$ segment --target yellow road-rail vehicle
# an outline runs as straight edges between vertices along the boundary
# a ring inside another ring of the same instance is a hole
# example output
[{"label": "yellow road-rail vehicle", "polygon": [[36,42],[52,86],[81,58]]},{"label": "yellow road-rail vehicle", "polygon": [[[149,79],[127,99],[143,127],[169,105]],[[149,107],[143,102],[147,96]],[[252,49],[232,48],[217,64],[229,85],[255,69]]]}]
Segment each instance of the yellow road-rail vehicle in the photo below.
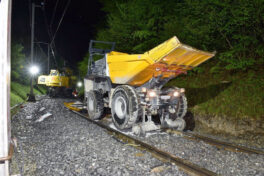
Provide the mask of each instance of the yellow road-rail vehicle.
[{"label": "yellow road-rail vehicle", "polygon": [[42,75],[38,77],[38,84],[42,84],[47,86],[48,88],[48,92],[49,96],[54,97],[61,95],[59,96],[65,96],[69,97],[72,96],[73,91],[75,90],[76,78],[75,76],[72,76],[72,70],[71,70],[68,68],[64,68],[61,70],[51,70],[49,75]]},{"label": "yellow road-rail vehicle", "polygon": [[[111,108],[112,119],[116,127],[121,130],[130,128],[139,125],[143,125],[149,122],[153,124],[152,118],[159,118],[161,125],[165,125],[182,131],[185,127],[185,122],[183,118],[187,111],[187,100],[184,93],[186,89],[177,87],[169,88],[162,88],[168,81],[177,76],[190,70],[214,56],[215,53],[204,52],[183,44],[175,36],[170,39],[150,50],[142,54],[129,54],[114,51],[115,42],[90,41],[89,51],[90,57],[88,63],[88,73],[84,79],[85,93],[85,98],[87,102],[87,110],[90,118],[95,119],[99,119],[103,116],[105,108]],[[108,44],[110,49],[105,49],[95,48],[100,44]],[[102,59],[94,61],[94,55],[103,55]]]}]

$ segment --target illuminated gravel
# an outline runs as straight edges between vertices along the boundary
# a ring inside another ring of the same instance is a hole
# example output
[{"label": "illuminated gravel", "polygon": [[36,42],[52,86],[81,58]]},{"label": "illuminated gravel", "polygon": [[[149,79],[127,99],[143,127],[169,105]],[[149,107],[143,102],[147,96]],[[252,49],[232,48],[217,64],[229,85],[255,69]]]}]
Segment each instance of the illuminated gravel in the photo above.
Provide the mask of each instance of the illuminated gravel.
[{"label": "illuminated gravel", "polygon": [[217,173],[217,174],[230,176],[237,175],[251,175],[264,176],[264,155],[248,154],[223,150],[210,145],[201,141],[195,141],[186,139],[180,136],[181,135],[162,133],[153,133],[152,135],[148,133],[147,137],[141,137],[139,138],[149,144],[156,146],[158,148],[173,154],[177,156],[188,160],[207,169]]},{"label": "illuminated gravel", "polygon": [[[18,174],[23,165],[24,167],[23,175],[38,176],[45,175],[187,175],[182,172],[174,165],[163,163],[146,152],[138,150],[131,146],[123,144],[114,138],[101,128],[74,114],[63,107],[64,99],[45,99],[35,103],[28,103],[25,107],[21,109],[19,113],[12,118],[12,135],[18,139],[18,152],[17,150],[11,164],[11,174]],[[41,122],[35,122],[39,117],[47,112],[53,115],[45,119]],[[32,118],[25,118],[31,115]]]}]

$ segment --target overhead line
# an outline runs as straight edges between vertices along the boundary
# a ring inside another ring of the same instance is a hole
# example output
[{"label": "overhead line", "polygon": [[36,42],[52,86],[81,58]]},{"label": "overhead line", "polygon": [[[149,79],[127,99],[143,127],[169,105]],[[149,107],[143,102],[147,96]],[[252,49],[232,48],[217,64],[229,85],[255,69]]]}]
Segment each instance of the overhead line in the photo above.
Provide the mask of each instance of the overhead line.
[{"label": "overhead line", "polygon": [[52,44],[55,38],[59,28],[63,19],[66,12],[71,1],[72,0],[68,0],[68,1],[67,5],[66,5],[63,13],[58,25],[53,37],[52,41],[51,39],[51,44]]},{"label": "overhead line", "polygon": [[[49,37],[49,40],[53,39],[52,38],[52,33],[49,27],[47,18],[45,9],[45,5],[43,9],[42,8],[43,12],[44,18],[47,32]],[[54,47],[56,52],[56,48],[55,43],[54,41],[51,45],[51,43],[49,44],[50,46],[52,55],[55,62],[55,64],[58,68],[58,66],[55,56],[54,51]]]},{"label": "overhead line", "polygon": [[54,8],[51,20],[49,27],[50,25],[50,29],[51,27],[56,13],[56,11],[59,0],[57,0]]},{"label": "overhead line", "polygon": [[[49,27],[48,24],[46,13],[45,9],[44,7],[43,11],[45,22],[46,28],[49,38],[49,40],[52,40],[52,32],[51,32]],[[52,54],[55,59],[55,57],[53,47],[54,47],[56,51],[56,47],[54,41],[53,44],[49,44],[51,45]]]}]

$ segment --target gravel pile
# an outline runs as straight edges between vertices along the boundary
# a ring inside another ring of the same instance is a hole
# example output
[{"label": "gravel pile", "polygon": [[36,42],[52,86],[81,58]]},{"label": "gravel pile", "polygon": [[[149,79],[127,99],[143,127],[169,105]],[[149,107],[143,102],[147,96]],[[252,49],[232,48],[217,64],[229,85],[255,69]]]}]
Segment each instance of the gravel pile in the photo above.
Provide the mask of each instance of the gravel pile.
[{"label": "gravel pile", "polygon": [[149,144],[156,146],[158,148],[173,154],[177,156],[188,160],[195,164],[217,173],[217,174],[224,175],[236,176],[241,175],[246,176],[244,175],[264,176],[264,155],[248,154],[223,150],[217,148],[201,141],[197,141],[189,140],[184,138],[180,135],[175,134],[159,133],[146,134],[148,135],[145,137],[139,137],[139,139],[144,141]]},{"label": "gravel pile", "polygon": [[[162,162],[155,158],[145,151],[141,151],[129,145],[123,144],[96,125],[92,124],[86,120],[67,110],[63,106],[64,99],[44,99],[35,103],[28,103],[21,109],[19,113],[12,117],[12,135],[16,137],[18,142],[18,148],[11,163],[11,174],[17,174],[21,172],[24,175],[36,176],[47,175],[135,175],[187,175],[178,169],[177,166]],[[36,122],[39,118],[47,113],[51,114],[40,122]],[[163,142],[165,140],[161,138]]]}]

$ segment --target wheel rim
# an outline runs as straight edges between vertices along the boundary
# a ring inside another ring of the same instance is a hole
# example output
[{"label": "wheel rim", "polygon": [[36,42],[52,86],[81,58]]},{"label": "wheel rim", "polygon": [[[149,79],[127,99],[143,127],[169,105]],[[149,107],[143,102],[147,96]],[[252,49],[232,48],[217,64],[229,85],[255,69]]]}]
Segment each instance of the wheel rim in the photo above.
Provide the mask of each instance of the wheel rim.
[{"label": "wheel rim", "polygon": [[114,108],[115,112],[118,117],[118,118],[123,119],[125,118],[127,106],[125,99],[122,97],[118,97],[118,99],[117,97],[115,101]]},{"label": "wheel rim", "polygon": [[88,99],[88,108],[90,112],[94,112],[94,101],[93,97],[89,96]]}]

